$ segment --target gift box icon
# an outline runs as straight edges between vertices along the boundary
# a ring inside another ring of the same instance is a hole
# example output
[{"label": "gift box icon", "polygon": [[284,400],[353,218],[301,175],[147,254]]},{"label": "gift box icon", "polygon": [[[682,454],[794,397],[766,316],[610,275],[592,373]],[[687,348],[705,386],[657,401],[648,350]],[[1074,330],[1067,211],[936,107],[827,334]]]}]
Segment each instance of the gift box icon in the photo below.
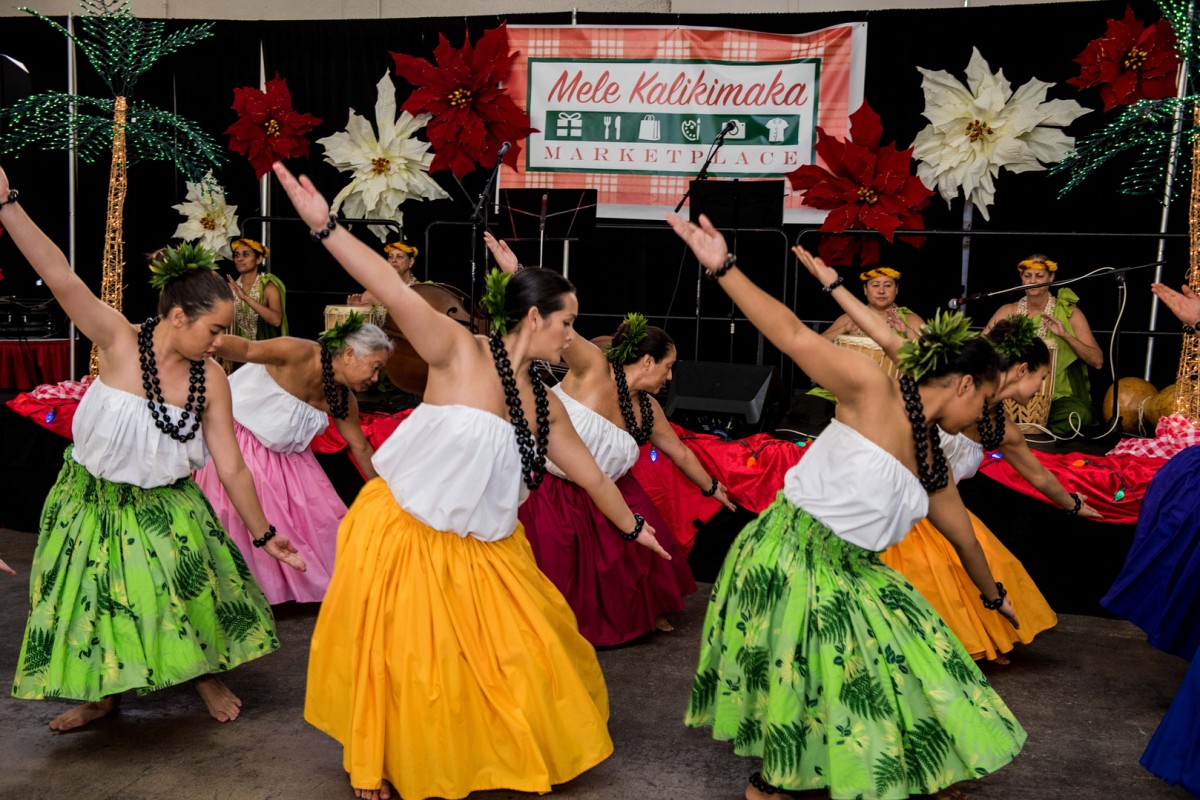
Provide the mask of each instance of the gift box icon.
[{"label": "gift box icon", "polygon": [[643,117],[639,124],[639,128],[638,139],[646,141],[659,141],[661,137],[660,121],[656,119],[654,115],[648,114]]},{"label": "gift box icon", "polygon": [[559,137],[569,137],[582,138],[582,115],[578,112],[559,112],[557,116],[556,125],[556,132]]}]

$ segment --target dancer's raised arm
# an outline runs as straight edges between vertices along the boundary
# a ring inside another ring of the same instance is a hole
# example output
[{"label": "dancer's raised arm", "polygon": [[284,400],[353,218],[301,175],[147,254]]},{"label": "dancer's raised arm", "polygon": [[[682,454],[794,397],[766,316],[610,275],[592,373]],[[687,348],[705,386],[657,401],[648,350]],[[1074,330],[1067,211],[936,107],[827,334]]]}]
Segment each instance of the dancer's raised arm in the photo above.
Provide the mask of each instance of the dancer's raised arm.
[{"label": "dancer's raised arm", "polygon": [[825,264],[823,260],[798,245],[791,249],[810,274],[818,280],[824,289],[830,293],[852,323],[878,344],[892,361],[896,361],[899,351],[905,340],[897,336],[887,322],[860,300],[843,284],[829,290],[839,279],[837,272]]}]

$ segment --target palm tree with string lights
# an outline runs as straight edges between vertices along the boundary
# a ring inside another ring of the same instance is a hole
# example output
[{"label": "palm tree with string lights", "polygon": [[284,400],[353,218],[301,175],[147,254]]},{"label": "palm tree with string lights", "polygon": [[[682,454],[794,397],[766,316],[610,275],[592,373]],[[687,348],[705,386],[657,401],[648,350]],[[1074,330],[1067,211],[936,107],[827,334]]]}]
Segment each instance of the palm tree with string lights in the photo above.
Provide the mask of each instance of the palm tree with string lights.
[{"label": "palm tree with string lights", "polygon": [[[213,23],[203,23],[166,33],[164,20],[145,21],[131,14],[128,0],[81,0],[82,13],[76,32],[29,8],[20,9],[43,20],[74,42],[111,92],[111,97],[89,97],[58,91],[37,93],[0,109],[0,156],[33,148],[45,150],[73,149],[79,158],[92,164],[107,150],[111,155],[100,299],[121,312],[124,263],[123,214],[127,188],[127,167],[141,161],[169,161],[190,181],[197,183],[225,158],[216,141],[197,124],[181,116],[133,99],[138,80],[162,57],[212,35]],[[98,373],[97,351],[93,344],[90,362],[91,375]]]}]

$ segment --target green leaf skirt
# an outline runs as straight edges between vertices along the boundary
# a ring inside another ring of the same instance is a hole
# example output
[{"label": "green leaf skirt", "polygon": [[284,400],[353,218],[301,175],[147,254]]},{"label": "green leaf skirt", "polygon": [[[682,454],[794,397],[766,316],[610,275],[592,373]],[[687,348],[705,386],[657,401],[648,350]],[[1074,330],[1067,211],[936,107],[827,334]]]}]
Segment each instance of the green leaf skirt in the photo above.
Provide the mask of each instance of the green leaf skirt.
[{"label": "green leaf skirt", "polygon": [[877,554],[840,539],[830,529],[780,495],[775,503],[743,530],[731,548],[712,591],[686,723],[694,727],[711,726],[715,739],[733,742],[736,754],[763,758],[763,777],[770,783],[792,790],[827,788],[834,800],[857,798],[887,800],[934,792],[958,782],[987,775],[1015,758],[1027,735],[941,618],[903,576],[880,562]]},{"label": "green leaf skirt", "polygon": [[67,448],[62,470],[44,505],[30,580],[30,610],[12,694],[29,700],[56,697],[93,701],[131,689],[144,693],[233,667],[278,649],[272,612],[239,552],[220,525],[203,493],[190,476],[166,487],[147,489],[97,478],[76,462]]}]

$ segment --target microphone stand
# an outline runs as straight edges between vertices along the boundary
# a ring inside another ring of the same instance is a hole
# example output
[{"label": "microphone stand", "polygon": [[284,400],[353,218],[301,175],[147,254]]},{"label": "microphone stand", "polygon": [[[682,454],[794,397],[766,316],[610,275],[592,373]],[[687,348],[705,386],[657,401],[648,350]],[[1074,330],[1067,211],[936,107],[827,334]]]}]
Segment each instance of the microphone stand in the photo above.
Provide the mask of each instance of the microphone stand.
[{"label": "microphone stand", "polygon": [[[500,149],[496,162],[484,187],[475,202],[470,218],[472,223],[470,271],[469,304],[468,313],[474,318],[476,307],[476,281],[477,253],[479,238],[479,227],[487,228],[486,202],[496,182],[502,163],[503,156],[509,150],[507,141]],[[470,326],[473,333],[477,333],[472,322]]]},{"label": "microphone stand", "polygon": [[1049,281],[1037,284],[1021,285],[987,293],[977,293],[966,297],[963,305],[979,299],[1053,285],[1062,286],[1077,282],[1105,276],[1112,276],[1116,282],[1118,305],[1118,316],[1112,332],[1111,347],[1112,357],[1113,391],[1111,408],[1112,412],[1111,428],[1094,438],[1098,440],[1106,438],[1112,431],[1117,431],[1117,439],[1121,438],[1121,421],[1118,402],[1118,387],[1119,381],[1117,366],[1119,362],[1119,321],[1126,302],[1128,289],[1125,274],[1136,270],[1164,265],[1167,261],[1156,261],[1149,263],[1117,269],[1111,268],[1102,268],[1089,274],[1063,281]]},{"label": "microphone stand", "polygon": [[[708,170],[717,152],[723,145],[727,134],[731,130],[727,125],[722,127],[710,148],[705,160],[693,181],[702,181],[708,179]],[[704,271],[702,267],[698,265],[697,282],[696,288],[694,360],[699,360],[699,351],[701,308],[701,300]],[[674,213],[678,213],[690,196],[690,182],[689,187],[674,208]]]}]

